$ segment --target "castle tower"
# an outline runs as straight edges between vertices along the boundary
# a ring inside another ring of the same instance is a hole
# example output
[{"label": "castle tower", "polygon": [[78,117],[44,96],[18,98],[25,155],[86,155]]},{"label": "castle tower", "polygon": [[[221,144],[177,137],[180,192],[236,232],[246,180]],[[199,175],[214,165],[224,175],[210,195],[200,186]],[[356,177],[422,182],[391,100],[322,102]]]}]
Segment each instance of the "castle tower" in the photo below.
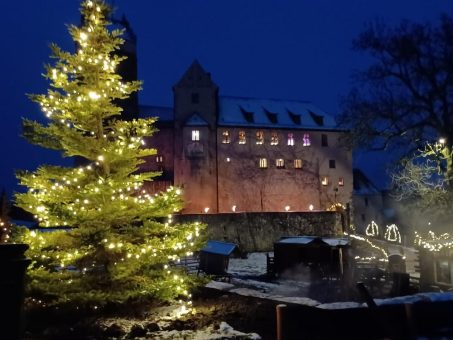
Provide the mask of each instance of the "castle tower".
[{"label": "castle tower", "polygon": [[217,154],[217,141],[216,137],[218,105],[218,86],[212,81],[209,73],[204,70],[198,61],[194,61],[177,84],[173,86],[174,98],[174,178],[174,184],[183,187],[185,194],[186,209],[195,212],[206,212],[213,213],[218,212]]},{"label": "castle tower", "polygon": [[[118,72],[122,77],[124,81],[135,81],[138,79],[137,54],[137,38],[124,14],[120,20],[113,18],[111,18],[112,23],[120,29],[124,29],[124,35],[121,37],[124,39],[124,43],[117,52],[118,55],[128,57],[120,63],[118,67]],[[127,99],[119,100],[118,103],[123,109],[122,115],[122,119],[129,120],[136,118],[138,118],[138,93],[134,91]]]}]

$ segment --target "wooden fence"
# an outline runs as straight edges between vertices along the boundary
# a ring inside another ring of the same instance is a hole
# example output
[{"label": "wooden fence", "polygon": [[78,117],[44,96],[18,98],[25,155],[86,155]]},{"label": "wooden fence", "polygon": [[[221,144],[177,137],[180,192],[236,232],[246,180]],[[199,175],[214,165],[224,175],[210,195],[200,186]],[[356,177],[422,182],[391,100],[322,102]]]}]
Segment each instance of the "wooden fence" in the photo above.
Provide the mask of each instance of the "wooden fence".
[{"label": "wooden fence", "polygon": [[439,338],[453,338],[453,301],[441,301],[439,302],[419,302],[411,304],[400,304],[384,305],[372,308],[321,309],[321,308],[299,305],[280,305],[276,306],[277,332],[277,340],[305,339],[409,339],[418,337]]}]

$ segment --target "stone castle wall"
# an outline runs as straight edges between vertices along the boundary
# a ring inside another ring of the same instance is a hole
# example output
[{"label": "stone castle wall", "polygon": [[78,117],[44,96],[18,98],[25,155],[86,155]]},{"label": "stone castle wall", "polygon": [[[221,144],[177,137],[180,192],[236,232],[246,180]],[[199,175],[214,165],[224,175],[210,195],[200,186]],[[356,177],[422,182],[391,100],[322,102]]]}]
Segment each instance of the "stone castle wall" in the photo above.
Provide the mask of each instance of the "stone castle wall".
[{"label": "stone castle wall", "polygon": [[214,240],[232,242],[238,245],[241,252],[273,251],[273,243],[283,236],[300,236],[304,235],[321,236],[338,236],[342,235],[346,225],[344,216],[341,213],[335,212],[321,211],[323,212],[294,212],[256,213],[237,213],[207,214],[175,215],[175,221],[182,222],[198,221],[207,224],[207,239]]}]

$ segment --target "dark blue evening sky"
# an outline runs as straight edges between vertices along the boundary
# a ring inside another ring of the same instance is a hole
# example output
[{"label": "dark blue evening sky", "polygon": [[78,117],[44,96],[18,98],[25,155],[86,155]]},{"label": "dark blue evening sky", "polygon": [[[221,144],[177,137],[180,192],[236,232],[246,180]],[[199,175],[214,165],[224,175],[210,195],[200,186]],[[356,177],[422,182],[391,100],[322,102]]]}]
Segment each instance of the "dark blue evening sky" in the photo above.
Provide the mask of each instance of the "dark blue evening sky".
[{"label": "dark blue evening sky", "polygon": [[[194,59],[198,59],[219,86],[221,95],[308,100],[331,114],[339,112],[339,97],[347,93],[351,85],[351,75],[354,69],[364,68],[369,60],[351,49],[351,43],[367,22],[377,19],[392,25],[404,18],[421,22],[437,20],[442,12],[451,12],[453,4],[445,0],[311,0],[218,0],[214,1],[198,0],[111,0],[117,9],[116,16],[126,15],[138,38],[139,77],[144,83],[140,98],[142,104],[172,105],[172,86],[181,76]],[[58,163],[58,155],[29,144],[19,136],[21,132],[20,122],[22,117],[41,119],[42,115],[37,106],[28,100],[25,93],[44,93],[47,88],[46,80],[41,77],[43,65],[49,61],[49,43],[54,42],[68,50],[73,50],[73,44],[64,24],[79,23],[79,0],[18,0],[2,2],[3,15],[0,24],[3,46],[0,56],[2,71],[0,111],[2,118],[0,125],[0,142],[2,146],[0,172],[0,188],[5,187],[9,193],[19,189],[14,174],[15,169],[35,169],[40,163]],[[372,157],[359,156],[354,163],[363,165],[370,178],[382,183],[383,164]]]}]

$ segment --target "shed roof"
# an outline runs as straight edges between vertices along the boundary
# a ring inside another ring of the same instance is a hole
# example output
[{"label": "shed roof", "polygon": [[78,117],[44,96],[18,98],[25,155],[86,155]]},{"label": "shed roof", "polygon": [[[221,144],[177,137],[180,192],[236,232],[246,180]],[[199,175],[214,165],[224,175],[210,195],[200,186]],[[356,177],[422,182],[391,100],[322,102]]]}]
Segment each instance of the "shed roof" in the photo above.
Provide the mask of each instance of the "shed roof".
[{"label": "shed roof", "polygon": [[346,238],[333,238],[327,237],[307,236],[299,236],[295,237],[284,237],[277,241],[276,243],[285,244],[297,244],[306,245],[315,242],[315,241],[322,242],[330,246],[346,246],[350,244],[350,240]]},{"label": "shed roof", "polygon": [[236,247],[236,245],[237,244],[218,241],[214,241],[210,240],[211,241],[208,241],[206,246],[202,249],[200,250],[203,252],[217,254],[228,256],[233,252]]}]

